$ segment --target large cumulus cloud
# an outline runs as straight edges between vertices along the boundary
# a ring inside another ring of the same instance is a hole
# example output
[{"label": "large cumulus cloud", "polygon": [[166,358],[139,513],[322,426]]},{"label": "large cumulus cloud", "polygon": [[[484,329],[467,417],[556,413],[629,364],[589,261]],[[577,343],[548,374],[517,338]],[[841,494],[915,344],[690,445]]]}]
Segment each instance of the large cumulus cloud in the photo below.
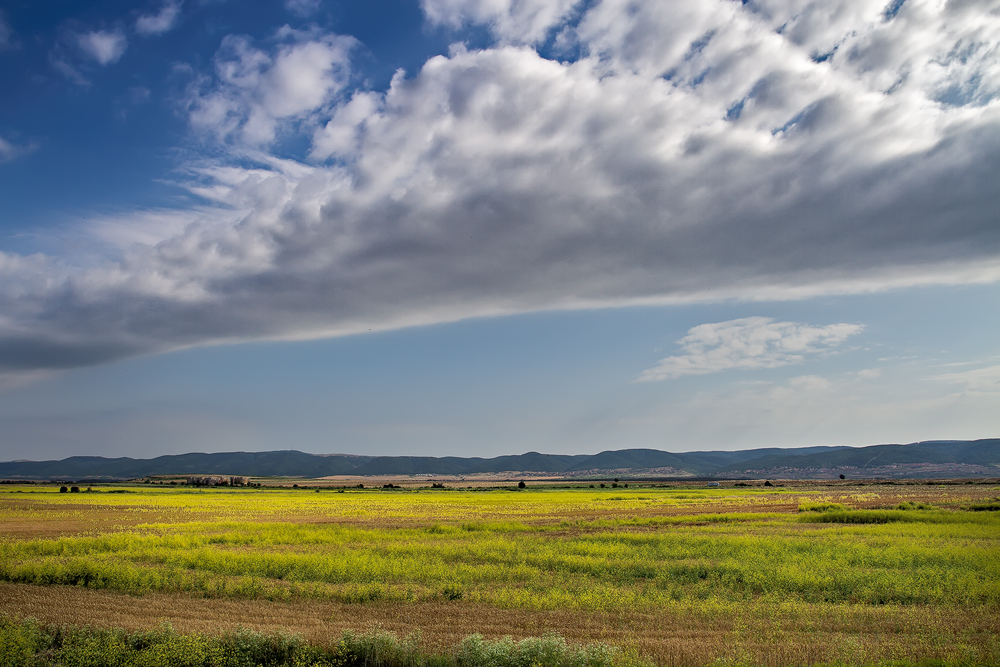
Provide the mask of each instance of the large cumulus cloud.
[{"label": "large cumulus cloud", "polygon": [[[210,129],[229,156],[191,165],[189,187],[228,215],[195,211],[183,231],[125,248],[119,259],[81,268],[59,257],[0,255],[0,367],[12,373],[73,366],[197,344],[265,338],[315,337],[529,310],[730,297],[776,298],[924,283],[1000,279],[1000,2],[773,1],[676,3],[603,0],[586,7],[567,2],[424,1],[429,19],[447,26],[481,20],[496,34],[496,46],[472,52],[459,45],[410,74],[400,72],[385,91],[349,89],[351,39],[342,36],[284,32],[270,52],[239,36],[225,39],[212,73],[199,78],[186,103],[194,131]],[[292,134],[310,140],[301,160],[274,158],[269,147]],[[127,216],[119,221],[122,238],[134,239]]]}]

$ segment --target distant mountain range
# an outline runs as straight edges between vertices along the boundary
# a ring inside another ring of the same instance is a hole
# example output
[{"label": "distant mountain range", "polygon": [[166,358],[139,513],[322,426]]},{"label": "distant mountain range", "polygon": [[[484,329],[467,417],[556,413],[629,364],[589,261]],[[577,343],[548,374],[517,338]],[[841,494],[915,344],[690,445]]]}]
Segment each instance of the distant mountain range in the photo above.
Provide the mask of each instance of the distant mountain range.
[{"label": "distant mountain range", "polygon": [[629,477],[785,478],[878,477],[903,478],[945,477],[1000,477],[1000,438],[971,441],[931,441],[900,445],[878,445],[863,447],[809,447],[789,449],[770,448],[738,451],[716,451],[673,453],[649,449],[628,449],[589,455],[525,454],[488,458],[393,456],[317,455],[294,451],[211,453],[193,453],[145,459],[76,456],[58,461],[22,461],[0,462],[0,480],[122,480],[161,475],[239,475],[257,477],[322,477],[340,475],[375,476],[468,476],[480,474],[536,474],[565,477],[598,477],[614,475]]}]

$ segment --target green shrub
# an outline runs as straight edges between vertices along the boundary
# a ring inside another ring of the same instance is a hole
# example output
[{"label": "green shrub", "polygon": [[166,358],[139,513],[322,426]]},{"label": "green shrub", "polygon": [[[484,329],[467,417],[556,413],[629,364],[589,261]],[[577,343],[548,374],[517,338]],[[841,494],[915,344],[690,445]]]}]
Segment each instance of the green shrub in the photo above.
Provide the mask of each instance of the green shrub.
[{"label": "green shrub", "polygon": [[973,504],[962,508],[969,511],[1000,511],[1000,499],[996,499],[989,502]]},{"label": "green shrub", "polygon": [[798,512],[821,512],[842,511],[846,509],[843,504],[824,501],[818,502],[808,502],[800,503],[798,507]]},{"label": "green shrub", "polygon": [[18,667],[36,664],[34,656],[49,645],[50,639],[39,625],[32,619],[19,622],[0,615],[0,667]]},{"label": "green shrub", "polygon": [[927,511],[917,512],[901,509],[879,510],[855,510],[833,511],[803,515],[799,517],[800,521],[812,523],[872,524],[884,524],[896,522],[924,523],[933,524],[955,524],[963,522],[963,517],[961,513],[944,511]]},{"label": "green shrub", "polygon": [[897,509],[906,511],[907,510],[934,510],[939,508],[927,503],[907,501],[900,503],[897,507]]},{"label": "green shrub", "polygon": [[460,600],[464,595],[464,591],[460,585],[453,583],[448,583],[443,589],[443,594],[446,599],[451,600]]}]

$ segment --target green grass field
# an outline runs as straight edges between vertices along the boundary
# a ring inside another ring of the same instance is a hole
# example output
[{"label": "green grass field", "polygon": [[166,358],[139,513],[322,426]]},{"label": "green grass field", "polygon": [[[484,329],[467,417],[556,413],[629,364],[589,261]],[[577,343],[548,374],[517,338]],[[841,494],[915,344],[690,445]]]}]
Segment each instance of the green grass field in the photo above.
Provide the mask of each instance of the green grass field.
[{"label": "green grass field", "polygon": [[[158,593],[191,598],[257,600],[280,604],[301,602],[400,609],[409,606],[508,610],[512,613],[574,612],[582,618],[610,617],[691,619],[692,626],[728,623],[728,634],[772,632],[771,648],[803,642],[812,618],[817,640],[841,642],[841,650],[797,654],[803,663],[935,659],[947,664],[1000,663],[995,617],[1000,613],[1000,512],[988,511],[999,491],[988,487],[924,487],[677,488],[430,490],[197,489],[145,486],[72,494],[27,487],[0,490],[4,538],[0,544],[0,580],[33,586],[80,587],[140,597]],[[735,652],[707,657],[776,664],[767,654]],[[854,650],[829,623],[856,630],[863,645]],[[882,641],[858,625],[890,629]],[[937,625],[913,621],[919,615],[940,620]]]}]

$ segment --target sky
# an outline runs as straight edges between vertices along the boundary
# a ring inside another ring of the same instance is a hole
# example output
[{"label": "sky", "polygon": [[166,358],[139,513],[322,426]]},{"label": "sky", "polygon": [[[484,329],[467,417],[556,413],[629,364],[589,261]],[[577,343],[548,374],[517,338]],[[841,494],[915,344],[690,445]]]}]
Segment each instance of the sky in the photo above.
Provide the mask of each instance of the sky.
[{"label": "sky", "polygon": [[689,3],[648,0],[156,0],[88,2],[9,0],[0,8],[0,460],[290,449],[319,453],[487,456],[526,452],[585,453],[638,446],[673,451],[891,443],[1000,436],[1000,0],[711,0]]}]

